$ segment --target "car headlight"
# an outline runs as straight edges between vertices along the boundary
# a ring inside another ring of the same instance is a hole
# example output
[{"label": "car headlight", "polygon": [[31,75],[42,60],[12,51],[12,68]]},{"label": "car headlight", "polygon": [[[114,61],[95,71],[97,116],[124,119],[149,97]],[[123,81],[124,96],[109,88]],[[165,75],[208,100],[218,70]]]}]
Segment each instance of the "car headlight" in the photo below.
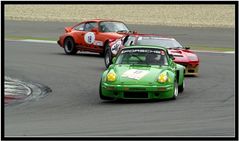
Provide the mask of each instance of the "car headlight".
[{"label": "car headlight", "polygon": [[116,74],[113,72],[109,72],[107,75],[107,81],[108,81],[112,82],[116,80]]},{"label": "car headlight", "polygon": [[165,82],[168,80],[168,77],[166,73],[161,73],[158,78],[158,82],[164,83]]},{"label": "car headlight", "polygon": [[197,61],[197,59],[198,61],[197,56],[192,55],[187,57],[192,61]]}]

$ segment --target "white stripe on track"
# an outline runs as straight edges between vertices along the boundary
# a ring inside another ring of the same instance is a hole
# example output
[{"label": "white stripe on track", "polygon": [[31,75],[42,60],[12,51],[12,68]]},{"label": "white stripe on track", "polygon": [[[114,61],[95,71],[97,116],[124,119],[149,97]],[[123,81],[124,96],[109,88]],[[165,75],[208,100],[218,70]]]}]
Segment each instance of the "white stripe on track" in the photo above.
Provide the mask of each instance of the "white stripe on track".
[{"label": "white stripe on track", "polygon": [[37,40],[27,39],[23,39],[25,40],[20,40],[18,41],[29,42],[42,43],[56,44],[57,44],[57,41],[41,40]]},{"label": "white stripe on track", "polygon": [[222,52],[218,51],[214,51],[202,50],[191,50],[195,52],[209,53],[218,53],[231,54],[235,54],[235,51],[220,51]]}]

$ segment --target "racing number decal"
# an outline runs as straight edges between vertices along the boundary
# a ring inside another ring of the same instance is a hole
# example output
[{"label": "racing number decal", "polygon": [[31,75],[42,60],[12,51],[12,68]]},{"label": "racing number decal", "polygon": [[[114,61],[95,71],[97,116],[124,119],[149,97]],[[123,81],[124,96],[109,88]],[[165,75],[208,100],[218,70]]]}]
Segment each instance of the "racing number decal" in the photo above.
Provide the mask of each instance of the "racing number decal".
[{"label": "racing number decal", "polygon": [[145,70],[143,70],[131,69],[126,71],[120,76],[124,77],[128,77],[129,78],[138,80],[145,76],[145,75],[149,73],[149,71]]},{"label": "racing number decal", "polygon": [[95,39],[95,34],[93,32],[89,32],[84,35],[84,39],[87,44],[90,44],[94,43]]}]

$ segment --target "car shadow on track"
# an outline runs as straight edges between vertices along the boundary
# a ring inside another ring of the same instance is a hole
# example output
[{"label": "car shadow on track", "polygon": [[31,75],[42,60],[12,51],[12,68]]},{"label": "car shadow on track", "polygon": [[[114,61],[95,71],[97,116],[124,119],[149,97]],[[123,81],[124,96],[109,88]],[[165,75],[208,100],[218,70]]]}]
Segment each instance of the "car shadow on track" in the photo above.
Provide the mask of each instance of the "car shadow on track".
[{"label": "car shadow on track", "polygon": [[101,104],[139,104],[152,103],[156,103],[160,102],[161,104],[161,102],[165,103],[166,101],[166,103],[175,101],[172,99],[157,100],[132,100],[120,99],[118,100],[106,101],[102,101]]},{"label": "car shadow on track", "polygon": [[197,78],[198,76],[191,75],[187,75],[187,76],[184,77],[186,78]]}]

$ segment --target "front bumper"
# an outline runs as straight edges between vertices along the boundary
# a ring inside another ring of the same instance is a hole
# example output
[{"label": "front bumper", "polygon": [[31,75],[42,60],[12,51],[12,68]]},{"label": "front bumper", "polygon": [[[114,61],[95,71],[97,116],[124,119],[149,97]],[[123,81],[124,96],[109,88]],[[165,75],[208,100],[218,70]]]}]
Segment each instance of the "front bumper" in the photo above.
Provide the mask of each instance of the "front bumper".
[{"label": "front bumper", "polygon": [[195,64],[183,63],[177,63],[184,66],[185,66],[185,75],[191,75],[198,76],[199,74],[198,70],[199,72],[199,64]]},{"label": "front bumper", "polygon": [[145,85],[114,85],[106,83],[102,83],[101,88],[102,92],[101,92],[103,96],[110,97],[116,99],[164,99],[171,98],[173,97],[174,89],[173,84],[164,85],[164,86],[153,85],[149,86]]},{"label": "front bumper", "polygon": [[62,43],[61,45],[60,40],[59,41],[58,39],[57,44],[62,47]]},{"label": "front bumper", "polygon": [[199,75],[198,71],[199,67],[199,65],[195,67],[193,67],[189,65],[188,64],[186,68],[185,66],[185,75],[193,75],[198,76]]}]

